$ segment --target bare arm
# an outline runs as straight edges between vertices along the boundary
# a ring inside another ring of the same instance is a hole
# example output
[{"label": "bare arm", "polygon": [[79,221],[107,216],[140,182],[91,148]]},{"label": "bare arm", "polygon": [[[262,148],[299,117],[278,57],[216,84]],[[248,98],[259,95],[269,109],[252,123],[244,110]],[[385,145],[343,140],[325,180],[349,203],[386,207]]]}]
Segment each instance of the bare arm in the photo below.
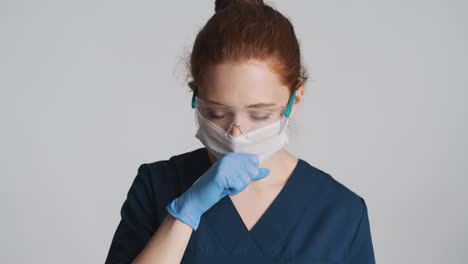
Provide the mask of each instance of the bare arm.
[{"label": "bare arm", "polygon": [[132,263],[133,264],[142,264],[149,263],[156,264],[163,263],[165,264],[180,263],[187,246],[193,230],[193,228],[189,225],[172,216],[171,214],[167,214],[167,215],[151,239],[146,246]]}]

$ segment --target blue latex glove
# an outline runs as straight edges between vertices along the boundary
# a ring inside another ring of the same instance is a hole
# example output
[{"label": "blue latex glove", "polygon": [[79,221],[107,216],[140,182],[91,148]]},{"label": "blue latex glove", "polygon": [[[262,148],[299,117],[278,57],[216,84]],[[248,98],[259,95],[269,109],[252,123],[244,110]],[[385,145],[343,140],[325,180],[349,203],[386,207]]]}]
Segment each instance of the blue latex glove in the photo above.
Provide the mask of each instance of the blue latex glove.
[{"label": "blue latex glove", "polygon": [[201,215],[215,204],[226,195],[236,195],[247,187],[251,181],[259,180],[269,175],[271,171],[267,168],[259,168],[259,160],[257,154],[228,152],[216,162],[180,196],[172,201],[166,208],[171,215],[183,222],[189,224],[196,231],[200,221]]}]

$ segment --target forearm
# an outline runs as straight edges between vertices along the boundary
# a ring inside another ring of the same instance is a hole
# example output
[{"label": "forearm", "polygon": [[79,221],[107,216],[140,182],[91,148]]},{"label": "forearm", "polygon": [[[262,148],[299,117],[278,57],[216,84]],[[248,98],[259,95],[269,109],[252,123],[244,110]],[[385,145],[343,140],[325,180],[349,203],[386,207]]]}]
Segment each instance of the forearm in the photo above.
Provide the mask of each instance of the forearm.
[{"label": "forearm", "polygon": [[193,230],[193,228],[189,225],[172,216],[171,214],[167,214],[167,215],[151,239],[133,262],[131,264],[141,264],[150,263],[155,264],[162,263],[166,264],[176,263],[180,263],[187,246]]}]

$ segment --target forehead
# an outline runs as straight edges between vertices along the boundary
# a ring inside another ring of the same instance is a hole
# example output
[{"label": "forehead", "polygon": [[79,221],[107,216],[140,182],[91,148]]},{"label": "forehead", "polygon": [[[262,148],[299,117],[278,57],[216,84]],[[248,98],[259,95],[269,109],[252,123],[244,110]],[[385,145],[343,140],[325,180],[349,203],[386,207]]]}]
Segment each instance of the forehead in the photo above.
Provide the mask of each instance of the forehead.
[{"label": "forehead", "polygon": [[274,103],[277,105],[283,105],[287,103],[289,92],[287,86],[282,85],[276,73],[272,72],[270,68],[266,62],[255,60],[242,63],[225,63],[213,65],[206,68],[200,86],[199,95],[201,99],[208,101],[231,106],[244,107],[249,107],[249,105],[261,103]]}]

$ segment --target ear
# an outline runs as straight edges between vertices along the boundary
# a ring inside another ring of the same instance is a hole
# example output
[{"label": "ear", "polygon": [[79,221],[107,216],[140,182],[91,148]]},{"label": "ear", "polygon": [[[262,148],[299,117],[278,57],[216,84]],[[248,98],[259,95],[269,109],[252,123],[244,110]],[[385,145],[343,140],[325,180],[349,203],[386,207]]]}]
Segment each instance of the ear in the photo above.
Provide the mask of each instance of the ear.
[{"label": "ear", "polygon": [[305,84],[302,84],[296,91],[296,97],[294,103],[292,107],[291,113],[289,117],[290,118],[294,116],[298,109],[301,104],[304,97],[305,88]]}]

